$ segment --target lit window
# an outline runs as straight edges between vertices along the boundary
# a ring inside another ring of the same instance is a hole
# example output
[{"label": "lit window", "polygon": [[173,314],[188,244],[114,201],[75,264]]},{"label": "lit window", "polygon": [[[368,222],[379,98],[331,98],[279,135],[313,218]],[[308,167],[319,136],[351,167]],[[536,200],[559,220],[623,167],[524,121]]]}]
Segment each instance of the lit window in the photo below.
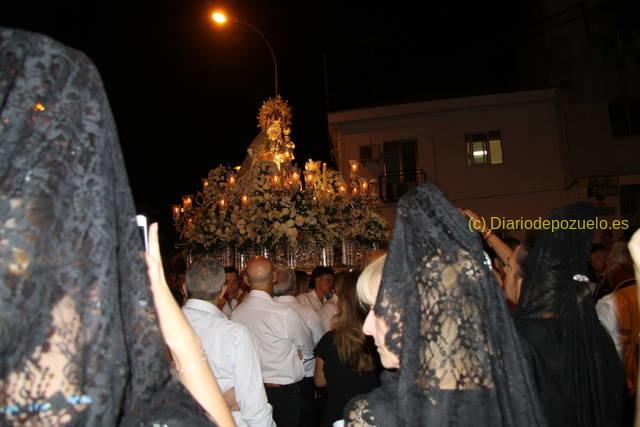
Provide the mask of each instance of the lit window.
[{"label": "lit window", "polygon": [[488,131],[490,132],[470,133],[465,134],[467,153],[467,162],[469,166],[491,164],[502,164],[503,162],[501,136],[499,131]]}]

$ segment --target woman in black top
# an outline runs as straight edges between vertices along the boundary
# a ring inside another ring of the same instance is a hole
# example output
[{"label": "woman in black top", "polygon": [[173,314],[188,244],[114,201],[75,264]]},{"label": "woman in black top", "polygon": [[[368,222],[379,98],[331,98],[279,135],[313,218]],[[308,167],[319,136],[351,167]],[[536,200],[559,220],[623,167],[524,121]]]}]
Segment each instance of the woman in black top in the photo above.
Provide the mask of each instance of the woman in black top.
[{"label": "woman in black top", "polygon": [[541,232],[531,246],[530,240],[518,247],[514,253],[516,264],[511,266],[524,279],[518,307],[513,313],[515,324],[531,367],[545,416],[549,427],[562,426],[598,427],[621,425],[622,408],[625,388],[624,374],[611,339],[597,317],[593,299],[587,284],[588,260],[593,231],[579,225],[595,221],[595,209],[587,203],[577,203],[556,209],[549,215],[549,221],[557,223],[578,224],[575,228]]},{"label": "woman in black top", "polygon": [[369,392],[379,385],[378,378],[378,362],[371,342],[367,340],[362,330],[365,314],[357,299],[356,291],[357,273],[340,273],[335,279],[342,282],[339,298],[340,308],[335,320],[335,329],[326,333],[318,343],[315,349],[316,362],[315,375],[315,383],[317,387],[326,387],[327,401],[322,417],[321,426],[331,426],[334,421],[341,419],[343,410],[347,402],[356,395]]}]

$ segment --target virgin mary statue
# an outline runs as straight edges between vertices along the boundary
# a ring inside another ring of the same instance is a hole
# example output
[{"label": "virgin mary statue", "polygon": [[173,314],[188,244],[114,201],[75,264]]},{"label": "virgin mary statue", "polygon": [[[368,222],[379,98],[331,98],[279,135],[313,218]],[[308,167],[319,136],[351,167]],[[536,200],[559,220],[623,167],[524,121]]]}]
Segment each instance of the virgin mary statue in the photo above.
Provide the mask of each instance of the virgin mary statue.
[{"label": "virgin mary statue", "polygon": [[238,184],[242,189],[251,175],[252,171],[259,162],[273,162],[280,170],[283,164],[288,164],[294,159],[293,152],[295,145],[290,138],[292,114],[291,109],[287,102],[278,95],[265,101],[261,107],[258,116],[258,126],[261,130],[247,149],[248,154],[240,168],[237,178]]}]

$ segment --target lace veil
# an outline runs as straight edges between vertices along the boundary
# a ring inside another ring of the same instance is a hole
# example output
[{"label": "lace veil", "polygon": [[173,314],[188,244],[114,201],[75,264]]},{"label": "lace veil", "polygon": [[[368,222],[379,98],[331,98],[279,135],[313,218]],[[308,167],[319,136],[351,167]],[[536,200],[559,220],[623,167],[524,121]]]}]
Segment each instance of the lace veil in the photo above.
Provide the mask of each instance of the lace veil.
[{"label": "lace veil", "polygon": [[514,319],[528,358],[533,369],[534,377],[541,399],[542,408],[550,425],[575,426],[599,426],[620,425],[624,388],[624,374],[611,338],[601,325],[596,313],[593,299],[587,284],[575,279],[587,275],[589,252],[593,233],[588,224],[596,219],[594,208],[586,203],[577,203],[556,209],[547,218],[563,227],[559,230],[542,232],[536,239],[523,267],[524,280],[518,309],[514,313]]},{"label": "lace veil", "polygon": [[348,425],[407,426],[460,426],[475,425],[498,426],[533,426],[544,425],[534,387],[504,298],[493,274],[485,264],[480,237],[470,230],[464,217],[433,184],[428,183],[405,195],[399,202],[395,226],[374,311],[390,325],[386,337],[387,346],[400,358],[400,369],[383,374],[381,387],[370,394],[356,398],[346,407],[345,418]]},{"label": "lace veil", "polygon": [[46,37],[0,27],[0,425],[84,425],[88,426],[139,425],[197,426],[210,424],[188,392],[171,375],[147,280],[133,202],[111,112],[98,72],[85,56]]}]

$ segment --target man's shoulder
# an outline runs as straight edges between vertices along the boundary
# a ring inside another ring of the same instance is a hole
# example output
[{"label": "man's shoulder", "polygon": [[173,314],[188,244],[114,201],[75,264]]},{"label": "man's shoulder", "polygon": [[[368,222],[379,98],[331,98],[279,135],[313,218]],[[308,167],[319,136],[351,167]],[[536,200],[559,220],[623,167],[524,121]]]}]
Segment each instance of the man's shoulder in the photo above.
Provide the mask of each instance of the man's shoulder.
[{"label": "man's shoulder", "polygon": [[334,303],[330,300],[321,305],[321,307],[317,310],[320,311],[332,311],[337,309],[337,304]]},{"label": "man's shoulder", "polygon": [[235,347],[239,345],[247,345],[252,344],[252,338],[248,327],[239,322],[227,319],[218,319],[218,321],[211,324],[209,328],[207,328],[202,332],[216,341],[216,342],[226,346],[229,345]]},{"label": "man's shoulder", "polygon": [[317,311],[313,309],[313,307],[298,302],[292,306],[302,315],[314,318],[317,317],[319,318]]},{"label": "man's shoulder", "polygon": [[298,323],[300,322],[304,323],[304,321],[303,317],[307,313],[305,313],[298,311],[296,307],[292,306],[285,306],[286,310],[282,310],[281,314],[285,319],[288,322],[294,322]]},{"label": "man's shoulder", "polygon": [[211,313],[208,313],[201,315],[196,319],[191,319],[188,312],[184,313],[194,328],[205,329],[209,335],[215,335],[216,333],[232,331],[237,329],[241,325],[238,323],[230,320],[224,316],[224,317],[215,315]]},{"label": "man's shoulder", "polygon": [[277,302],[273,300],[263,300],[257,301],[245,299],[233,312],[231,320],[244,317],[246,316],[259,318],[261,315],[266,313],[284,316],[289,312],[294,310],[290,305]]},{"label": "man's shoulder", "polygon": [[611,303],[616,297],[616,292],[618,291],[614,291],[610,293],[601,297],[596,303],[596,307],[599,305],[607,305]]},{"label": "man's shoulder", "polygon": [[241,323],[230,320],[228,322],[228,329],[235,339],[236,344],[241,343],[247,344],[245,343],[252,342],[252,338],[251,333],[248,327]]},{"label": "man's shoulder", "polygon": [[273,311],[275,313],[278,315],[287,316],[291,314],[292,313],[296,315],[298,315],[296,309],[294,305],[285,304],[281,304],[274,301],[273,305],[270,307]]},{"label": "man's shoulder", "polygon": [[617,311],[628,306],[638,306],[636,294],[637,290],[637,284],[616,290],[598,300],[596,304],[596,310],[600,316],[610,310]]},{"label": "man's shoulder", "polygon": [[307,301],[310,297],[310,292],[312,291],[307,291],[309,292],[302,293],[296,296],[296,299],[299,301]]},{"label": "man's shoulder", "polygon": [[616,305],[625,306],[638,307],[637,290],[637,284],[633,284],[625,287],[616,291],[611,294],[616,300]]},{"label": "man's shoulder", "polygon": [[182,308],[183,313],[190,323],[200,323],[204,322],[208,323],[217,321],[218,320],[223,320],[222,318],[209,311],[205,311],[185,305]]}]

